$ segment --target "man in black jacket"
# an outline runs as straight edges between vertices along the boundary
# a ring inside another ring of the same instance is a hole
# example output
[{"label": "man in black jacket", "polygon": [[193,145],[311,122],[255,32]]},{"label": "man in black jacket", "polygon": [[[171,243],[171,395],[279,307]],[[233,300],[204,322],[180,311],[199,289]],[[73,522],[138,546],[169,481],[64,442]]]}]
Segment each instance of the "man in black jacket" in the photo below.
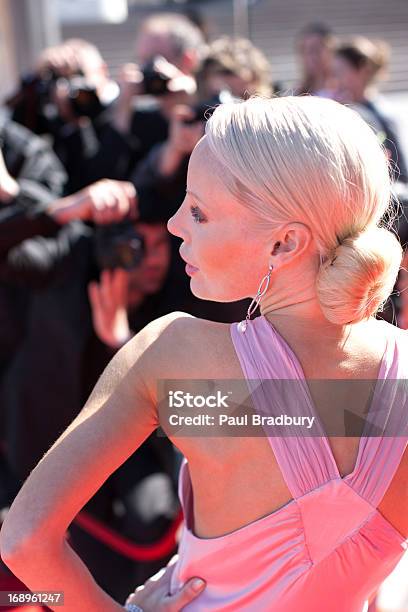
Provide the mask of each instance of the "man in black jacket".
[{"label": "man in black jacket", "polygon": [[[167,139],[169,118],[172,108],[177,104],[195,104],[195,75],[203,58],[205,46],[203,37],[199,28],[183,15],[159,13],[141,22],[136,42],[136,54],[139,64],[127,63],[122,68],[119,79],[119,95],[112,98],[106,108],[95,116],[80,115],[69,113],[68,89],[56,79],[46,86],[50,91],[48,95],[55,107],[52,120],[46,117],[37,125],[40,132],[50,134],[54,141],[54,146],[69,175],[69,194],[74,192],[93,182],[103,178],[125,180],[155,144],[162,142]],[[50,72],[56,76],[66,76],[68,80],[81,71],[90,82],[96,72],[104,89],[110,89],[111,83],[106,72],[106,65],[97,49],[88,42],[75,39],[66,41],[61,45],[46,50],[33,77],[34,82],[44,73]],[[158,68],[168,85],[162,93],[152,96],[146,96],[150,91],[141,71],[158,56],[168,62],[163,69]],[[27,114],[24,109],[28,104],[24,90],[13,102],[15,119],[21,122],[26,121]]]},{"label": "man in black jacket", "polygon": [[[16,217],[29,219],[41,213],[48,204],[62,195],[67,178],[64,169],[49,145],[44,141],[19,124],[9,120],[5,109],[0,109],[0,257],[4,241],[9,241],[13,221]],[[17,287],[3,279],[0,290],[0,380],[13,355],[24,338],[27,309],[29,308],[30,293],[25,287]],[[0,508],[6,505],[16,492],[15,479],[6,461],[4,454],[4,406],[0,416]],[[51,221],[44,229],[47,233],[56,234],[59,226]],[[25,238],[24,233],[14,237],[13,245]],[[5,217],[11,222],[8,229],[1,226]],[[36,233],[33,226],[29,235]]]},{"label": "man in black jacket", "polygon": [[119,87],[109,76],[107,66],[97,48],[87,41],[80,39],[69,39],[58,45],[45,49],[40,55],[32,72],[23,76],[20,88],[7,102],[12,111],[12,119],[38,134],[47,136],[68,174],[67,193],[73,193],[100,178],[105,178],[103,173],[95,178],[91,176],[87,165],[92,166],[92,161],[99,149],[99,133],[106,121],[106,114],[119,92]]},{"label": "man in black jacket", "polygon": [[[2,219],[13,220],[16,216],[31,219],[45,209],[49,203],[62,195],[67,177],[65,171],[50,147],[46,142],[15,122],[8,120],[6,112],[1,109],[0,114],[0,252],[3,239],[10,240],[10,226],[5,233],[1,225]],[[0,374],[21,339],[23,331],[24,311],[28,298],[27,292],[22,289],[18,290],[3,281],[0,291],[0,327],[1,331],[0,354]],[[44,230],[56,234],[58,226],[51,223]]]}]

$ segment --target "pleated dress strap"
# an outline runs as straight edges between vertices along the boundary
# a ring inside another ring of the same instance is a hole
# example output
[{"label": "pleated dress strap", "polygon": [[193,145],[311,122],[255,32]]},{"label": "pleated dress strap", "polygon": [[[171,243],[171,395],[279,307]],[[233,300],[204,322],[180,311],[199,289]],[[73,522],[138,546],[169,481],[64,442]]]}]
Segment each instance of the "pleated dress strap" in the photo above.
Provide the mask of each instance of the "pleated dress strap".
[{"label": "pleated dress strap", "polygon": [[360,442],[360,446],[355,470],[346,480],[348,484],[374,507],[378,506],[389,486],[399,466],[408,444],[408,335],[397,329],[395,335],[388,340],[389,348],[386,353],[375,388],[371,407],[368,415]]},{"label": "pleated dress strap", "polygon": [[[280,427],[268,424],[263,427],[283,477],[292,495],[296,499],[338,477],[337,467],[329,448],[320,422],[316,415],[307,385],[296,357],[282,338],[266,318],[261,316],[249,321],[245,331],[240,331],[239,323],[233,323],[230,327],[231,337],[251,395],[253,407],[260,416],[276,418],[286,415],[288,423]],[[309,428],[311,421],[313,425]]]}]

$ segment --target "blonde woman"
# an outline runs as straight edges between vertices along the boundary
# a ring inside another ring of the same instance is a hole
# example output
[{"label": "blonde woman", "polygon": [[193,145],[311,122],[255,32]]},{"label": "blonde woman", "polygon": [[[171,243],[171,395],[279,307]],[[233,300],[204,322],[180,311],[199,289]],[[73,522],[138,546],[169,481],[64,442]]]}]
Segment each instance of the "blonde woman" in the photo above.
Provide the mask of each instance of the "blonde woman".
[{"label": "blonde woman", "polygon": [[[401,246],[393,234],[379,225],[391,199],[387,159],[373,132],[356,113],[334,101],[310,97],[289,97],[276,99],[255,99],[217,107],[190,159],[186,199],[167,225],[170,231],[182,239],[181,251],[195,296],[225,303],[250,296],[255,299],[243,321],[229,325],[201,320],[179,311],[153,321],[119,351],[100,379],[83,410],[33,470],[12,505],[1,532],[1,554],[6,563],[31,589],[64,590],[66,611],[108,612],[122,609],[101,590],[65,540],[66,529],[88,499],[159,425],[170,431],[159,415],[158,380],[242,381],[250,387],[250,380],[301,383],[289,389],[295,401],[287,401],[277,385],[273,394],[253,393],[254,413],[271,417],[282,408],[288,416],[304,415],[315,423],[314,436],[303,433],[246,436],[186,435],[180,428],[170,437],[185,456],[181,469],[179,494],[186,514],[177,558],[157,581],[137,590],[126,603],[129,610],[151,611],[184,609],[194,611],[363,612],[379,586],[403,556],[408,540],[408,439],[405,385],[388,384],[408,377],[408,340],[405,332],[373,317],[392,291],[402,258]],[[338,397],[311,381],[375,381],[374,394],[367,384],[346,401],[370,408],[361,436],[328,436],[323,423],[342,414],[344,407]],[[185,582],[196,576],[205,580],[205,589],[184,608],[168,602]],[[251,312],[259,302],[261,315],[251,319]],[[211,408],[214,418],[226,409]]]}]

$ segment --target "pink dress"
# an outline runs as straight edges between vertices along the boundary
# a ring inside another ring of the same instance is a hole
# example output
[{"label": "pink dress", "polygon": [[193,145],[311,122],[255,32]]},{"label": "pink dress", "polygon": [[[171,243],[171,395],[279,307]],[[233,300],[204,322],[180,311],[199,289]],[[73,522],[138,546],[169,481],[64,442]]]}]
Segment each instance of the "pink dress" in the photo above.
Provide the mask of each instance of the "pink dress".
[{"label": "pink dress", "polygon": [[[293,499],[272,513],[223,536],[211,538],[201,538],[194,535],[193,508],[193,495],[187,459],[183,459],[179,479],[179,497],[184,511],[185,521],[179,546],[179,558],[172,575],[170,592],[174,593],[191,576],[202,576],[208,583],[203,593],[182,609],[191,612],[364,612],[368,606],[368,600],[401,559],[408,547],[408,539],[388,522],[377,509],[399,465],[408,442],[408,393],[402,385],[380,383],[394,379],[408,379],[408,338],[390,333],[369,412],[360,441],[357,460],[353,472],[341,478],[325,433],[313,437],[297,435],[267,437]],[[250,322],[245,333],[239,332],[237,322],[230,325],[232,340],[247,381],[258,379],[288,379],[305,380],[299,361],[289,346],[265,317],[260,316]],[[263,414],[271,413],[270,402],[261,394],[254,394],[255,409]],[[307,390],[302,400],[302,414],[310,415],[317,414]],[[382,435],[369,436],[372,427],[381,427]],[[375,404],[382,399],[384,409],[375,411]],[[284,404],[284,413],[291,414],[292,407]]]}]

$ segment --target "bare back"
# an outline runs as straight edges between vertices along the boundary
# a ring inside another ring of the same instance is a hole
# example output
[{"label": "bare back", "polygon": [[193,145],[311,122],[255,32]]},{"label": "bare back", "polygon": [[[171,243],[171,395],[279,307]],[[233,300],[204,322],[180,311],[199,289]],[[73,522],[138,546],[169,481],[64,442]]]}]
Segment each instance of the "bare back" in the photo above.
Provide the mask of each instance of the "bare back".
[{"label": "bare back", "polygon": [[[194,527],[196,535],[203,538],[213,538],[229,533],[273,512],[288,503],[292,497],[266,437],[169,437],[188,460],[194,492]],[[183,341],[175,343],[170,367],[166,363],[166,378],[205,379],[245,379],[231,338],[230,325],[202,320],[180,313],[179,330],[183,329]],[[406,333],[381,321],[373,320],[366,324],[361,324],[361,333],[356,333],[352,346],[345,351],[336,351],[328,345],[302,346],[293,340],[288,340],[303,369],[306,379],[321,378],[335,378],[376,379],[388,335]],[[392,481],[377,510],[403,535],[408,535],[408,450],[406,450]],[[341,477],[351,473],[356,463],[360,438],[348,437],[329,437],[329,443]]]}]

